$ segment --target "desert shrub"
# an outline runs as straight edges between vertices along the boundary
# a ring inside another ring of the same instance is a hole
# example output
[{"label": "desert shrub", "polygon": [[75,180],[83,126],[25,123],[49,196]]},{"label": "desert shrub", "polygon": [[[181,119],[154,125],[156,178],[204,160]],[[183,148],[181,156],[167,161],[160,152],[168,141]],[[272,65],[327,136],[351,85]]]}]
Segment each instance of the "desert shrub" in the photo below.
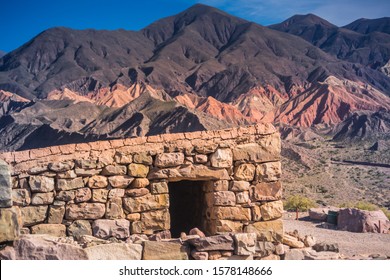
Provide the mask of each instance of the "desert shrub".
[{"label": "desert shrub", "polygon": [[384,207],[382,207],[379,209],[383,211],[383,212],[390,221],[390,210]]},{"label": "desert shrub", "polygon": [[340,205],[341,208],[358,208],[356,209],[371,211],[377,210],[380,208],[376,205],[365,201],[358,201],[356,202],[347,202]]},{"label": "desert shrub", "polygon": [[284,204],[284,208],[287,210],[297,211],[306,211],[310,208],[314,207],[316,205],[314,201],[307,197],[300,195],[295,195],[291,196],[286,200]]}]

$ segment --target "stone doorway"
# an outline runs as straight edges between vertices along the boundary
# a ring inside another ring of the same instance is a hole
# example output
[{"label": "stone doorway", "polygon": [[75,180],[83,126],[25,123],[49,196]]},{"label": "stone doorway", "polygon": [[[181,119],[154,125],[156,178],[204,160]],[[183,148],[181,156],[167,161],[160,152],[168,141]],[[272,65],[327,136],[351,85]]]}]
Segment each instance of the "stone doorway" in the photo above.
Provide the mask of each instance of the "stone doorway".
[{"label": "stone doorway", "polygon": [[178,182],[171,182],[168,184],[169,192],[169,201],[170,205],[169,208],[171,224],[171,231],[172,237],[180,237],[180,233],[183,232],[188,233],[191,229],[196,227],[205,232],[205,212],[206,208],[204,186],[205,181],[180,181]]}]

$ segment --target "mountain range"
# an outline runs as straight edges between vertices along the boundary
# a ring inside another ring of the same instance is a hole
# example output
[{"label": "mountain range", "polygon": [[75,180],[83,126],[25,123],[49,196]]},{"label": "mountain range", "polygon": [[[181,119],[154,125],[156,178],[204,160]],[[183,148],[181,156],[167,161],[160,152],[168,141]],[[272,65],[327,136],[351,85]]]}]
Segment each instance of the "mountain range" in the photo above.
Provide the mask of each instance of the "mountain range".
[{"label": "mountain range", "polygon": [[22,46],[0,58],[0,150],[18,150],[66,143],[184,131],[215,129],[264,121],[303,127],[334,129],[360,111],[369,115],[390,110],[390,18],[370,20],[361,19],[342,27],[338,27],[312,14],[294,16],[281,23],[267,27],[235,17],[212,7],[198,4],[176,15],[159,20],[139,31],[74,30],[62,27],[46,30]]}]

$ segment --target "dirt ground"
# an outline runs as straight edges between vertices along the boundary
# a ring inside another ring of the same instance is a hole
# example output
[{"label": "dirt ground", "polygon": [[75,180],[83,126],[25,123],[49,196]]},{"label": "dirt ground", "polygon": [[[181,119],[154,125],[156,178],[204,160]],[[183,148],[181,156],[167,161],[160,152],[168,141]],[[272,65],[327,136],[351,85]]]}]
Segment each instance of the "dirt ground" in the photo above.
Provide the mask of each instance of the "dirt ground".
[{"label": "dirt ground", "polygon": [[298,229],[299,234],[303,236],[307,235],[311,235],[316,238],[317,242],[337,243],[339,246],[340,254],[347,258],[367,257],[372,254],[378,254],[390,257],[390,234],[364,233],[356,233],[323,228],[321,227],[321,223],[316,223],[307,219],[307,214],[300,214],[299,220],[295,220],[295,213],[287,213],[283,216],[285,232],[291,232]]}]

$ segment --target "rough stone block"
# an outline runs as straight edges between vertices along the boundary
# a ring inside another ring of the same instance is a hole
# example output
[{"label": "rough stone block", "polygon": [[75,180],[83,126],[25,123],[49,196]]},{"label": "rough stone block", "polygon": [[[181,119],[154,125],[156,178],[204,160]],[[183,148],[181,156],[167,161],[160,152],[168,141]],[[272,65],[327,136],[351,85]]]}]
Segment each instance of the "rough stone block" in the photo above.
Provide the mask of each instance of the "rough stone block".
[{"label": "rough stone block", "polygon": [[265,182],[278,181],[281,176],[281,162],[279,161],[277,162],[270,162],[264,163],[257,165],[256,170],[256,181],[261,182]]},{"label": "rough stone block", "polygon": [[223,207],[217,206],[213,208],[212,209],[211,218],[214,219],[224,220],[245,221],[250,221],[251,219],[251,213],[249,208],[235,207]]},{"label": "rough stone block", "polygon": [[205,198],[206,196],[206,203],[209,207],[212,206],[234,206],[236,203],[236,197],[234,192],[228,191],[218,191],[220,192],[216,192],[206,193]]},{"label": "rough stone block", "polygon": [[108,219],[121,219],[125,217],[124,212],[122,206],[122,199],[119,197],[115,197],[113,198],[108,200],[108,201],[106,205],[106,213],[105,217]]},{"label": "rough stone block", "polygon": [[46,193],[35,193],[32,195],[31,204],[34,205],[48,205],[53,203],[54,199],[54,194],[53,192],[50,192]]},{"label": "rough stone block", "polygon": [[95,202],[106,203],[108,198],[108,194],[109,190],[105,189],[93,189],[92,192],[92,200],[90,201]]},{"label": "rough stone block", "polygon": [[233,238],[235,242],[235,254],[243,256],[244,255],[246,256],[255,254],[256,245],[257,237],[256,233],[238,233],[233,235]]},{"label": "rough stone block", "polygon": [[58,206],[52,205],[49,210],[48,221],[49,224],[61,224],[63,220],[65,212],[65,206]]},{"label": "rough stone block", "polygon": [[256,233],[257,235],[258,240],[274,242],[282,242],[283,238],[283,223],[281,219],[270,221],[256,222],[244,228],[244,231],[247,232],[252,233]]},{"label": "rough stone block", "polygon": [[232,251],[234,250],[234,241],[231,235],[225,234],[227,235],[218,235],[207,237],[201,238],[197,238],[188,240],[189,243],[196,248],[197,251],[215,251],[219,250]]},{"label": "rough stone block", "polygon": [[143,247],[139,244],[122,244],[114,243],[112,244],[105,244],[94,246],[89,247],[85,249],[87,255],[89,260],[141,260]]},{"label": "rough stone block", "polygon": [[125,194],[126,196],[131,197],[137,197],[144,196],[150,193],[150,191],[146,188],[141,188],[137,189],[126,189]]},{"label": "rough stone block", "polygon": [[204,191],[207,192],[213,192],[224,191],[228,191],[229,183],[229,181],[227,180],[218,180],[216,181],[206,181],[204,184]]},{"label": "rough stone block", "polygon": [[146,153],[136,153],[138,154],[134,154],[133,160],[135,164],[136,163],[147,165],[152,165],[153,161],[152,157]]},{"label": "rough stone block", "polygon": [[87,260],[87,254],[81,247],[71,244],[64,243],[59,241],[58,237],[55,237],[47,235],[22,235],[19,239],[15,240],[14,244],[16,255],[16,259],[21,260]]},{"label": "rough stone block", "polygon": [[163,209],[163,210],[152,211],[141,213],[141,232],[150,231],[157,231],[166,230],[170,229],[170,215],[168,210],[167,209]]},{"label": "rough stone block", "polygon": [[220,180],[229,180],[230,178],[228,173],[226,169],[219,169],[211,168],[207,166],[203,165],[197,165],[187,164],[181,166],[177,168],[173,168],[163,169],[155,168],[151,170],[148,176],[149,179],[167,179],[171,181],[190,180],[213,180],[211,181]]},{"label": "rough stone block", "polygon": [[260,183],[259,183],[253,186],[251,192],[252,190],[252,195],[251,197],[252,201],[268,201],[277,200],[281,199],[282,191],[282,187],[280,181],[276,181],[278,182]]},{"label": "rough stone block", "polygon": [[131,213],[138,212],[143,212],[153,210],[157,210],[169,207],[169,195],[167,194],[161,194],[157,195],[147,194],[147,195],[140,197],[136,197],[124,198],[123,201],[124,205],[124,209]]},{"label": "rough stone block", "polygon": [[57,162],[49,163],[48,166],[49,170],[59,173],[60,172],[65,172],[70,170],[73,169],[74,165],[74,162],[72,161],[67,161],[65,162]]},{"label": "rough stone block", "polygon": [[233,164],[233,155],[231,149],[217,149],[210,157],[211,166],[213,167],[220,168],[228,168],[232,166]]},{"label": "rough stone block", "polygon": [[255,175],[256,167],[252,164],[242,164],[234,168],[234,177],[236,180],[249,181],[253,181]]},{"label": "rough stone block", "polygon": [[99,219],[101,220],[96,220],[92,223],[92,227],[93,235],[96,237],[104,239],[109,239],[107,238],[114,237],[120,239],[124,239],[129,237],[130,235],[130,223],[129,221],[124,219],[108,220],[104,219]]},{"label": "rough stone block", "polygon": [[259,162],[280,161],[280,156],[281,146],[280,135],[277,133],[275,133],[260,139],[257,143],[250,143],[238,145],[233,149],[233,161]]},{"label": "rough stone block", "polygon": [[250,199],[248,190],[243,192],[237,192],[236,195],[236,203],[241,205],[246,206],[251,204],[251,200]]},{"label": "rough stone block", "polygon": [[21,213],[19,208],[17,207],[13,207],[11,208],[0,208],[0,243],[8,241],[12,241],[16,239],[19,235],[22,224]]},{"label": "rough stone block", "polygon": [[126,175],[126,166],[120,165],[108,165],[104,167],[102,171],[102,175],[110,176],[115,175]]},{"label": "rough stone block", "polygon": [[77,241],[81,236],[86,235],[92,235],[92,228],[90,222],[86,220],[75,220],[68,228],[68,235],[73,236]]},{"label": "rough stone block", "polygon": [[12,205],[12,188],[10,170],[8,164],[4,161],[0,159],[0,208],[11,207]]},{"label": "rough stone block", "polygon": [[66,210],[65,215],[66,219],[70,220],[91,219],[99,219],[103,217],[105,213],[105,204],[99,203],[81,203],[79,204],[70,204],[66,206]]},{"label": "rough stone block", "polygon": [[62,237],[66,236],[66,226],[61,224],[37,224],[39,225],[32,226],[31,229],[31,233],[34,234],[45,234],[58,237]]},{"label": "rough stone block", "polygon": [[151,192],[153,194],[164,194],[169,192],[168,188],[168,184],[165,182],[154,182],[150,184]]},{"label": "rough stone block", "polygon": [[128,187],[133,181],[134,179],[133,177],[125,176],[111,176],[113,177],[109,177],[108,180],[111,187],[116,188],[120,188],[124,189]]},{"label": "rough stone block", "polygon": [[147,177],[147,176],[149,172],[149,166],[148,166],[141,164],[133,163],[128,166],[128,175],[135,177],[138,177],[143,178]]},{"label": "rough stone block", "polygon": [[183,246],[184,245],[168,242],[145,241],[144,244],[143,259],[146,260],[188,260],[188,251],[187,247]]},{"label": "rough stone block", "polygon": [[106,188],[108,185],[108,181],[107,177],[99,175],[94,175],[88,179],[88,187],[93,189]]},{"label": "rough stone block", "polygon": [[249,191],[250,187],[250,183],[246,181],[233,181],[230,183],[230,187],[229,190],[236,192]]},{"label": "rough stone block", "polygon": [[54,179],[43,176],[30,176],[29,181],[30,188],[32,192],[52,192],[54,189]]},{"label": "rough stone block", "polygon": [[[83,181],[82,177],[78,177],[74,179],[58,179],[57,182],[57,191],[65,191],[72,190],[85,187],[84,181]],[[31,184],[31,179],[30,181],[30,186]]]},{"label": "rough stone block", "polygon": [[131,185],[132,188],[144,188],[148,186],[149,184],[149,180],[146,178],[135,178]]},{"label": "rough stone block", "polygon": [[282,217],[283,211],[283,202],[279,200],[279,201],[268,202],[261,205],[260,207],[261,217],[264,221],[277,219]]},{"label": "rough stone block", "polygon": [[45,221],[47,214],[48,206],[28,206],[26,207],[21,208],[21,212],[22,216],[23,226],[31,226]]},{"label": "rough stone block", "polygon": [[155,166],[162,168],[173,167],[178,166],[184,163],[184,158],[185,158],[183,153],[163,153],[157,155],[155,161]]},{"label": "rough stone block", "polygon": [[13,189],[12,192],[12,197],[13,205],[18,206],[28,206],[31,202],[31,196],[30,192],[26,189]]},{"label": "rough stone block", "polygon": [[75,195],[74,202],[76,203],[85,202],[91,199],[92,197],[91,189],[89,188],[81,188],[74,191]]}]

